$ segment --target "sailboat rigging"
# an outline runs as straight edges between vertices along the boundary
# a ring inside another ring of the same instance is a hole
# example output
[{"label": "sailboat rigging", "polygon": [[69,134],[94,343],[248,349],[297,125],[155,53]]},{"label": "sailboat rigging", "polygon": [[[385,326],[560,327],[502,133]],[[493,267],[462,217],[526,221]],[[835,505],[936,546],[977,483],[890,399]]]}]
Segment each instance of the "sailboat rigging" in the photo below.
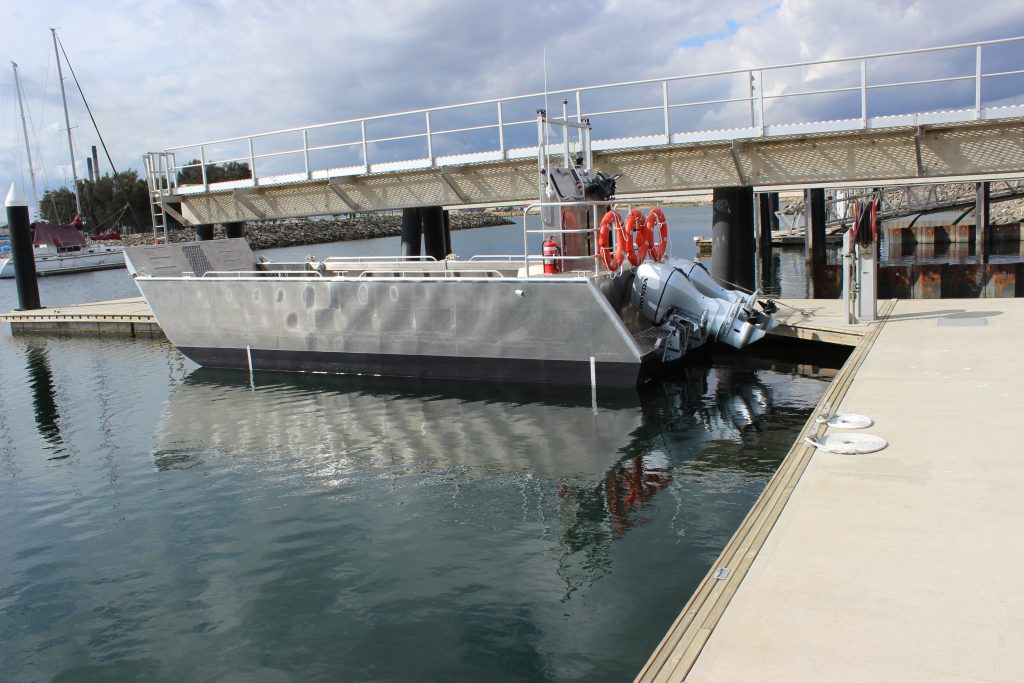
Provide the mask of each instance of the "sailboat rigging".
[{"label": "sailboat rigging", "polygon": [[16,91],[25,144],[27,160],[30,174],[34,204],[38,205],[38,194],[34,167],[32,160],[31,150],[23,100],[23,91],[18,73],[18,66],[16,62],[11,61],[14,75],[14,83]]},{"label": "sailboat rigging", "polygon": [[[68,148],[71,154],[71,165],[75,201],[74,216],[70,224],[56,224],[37,222],[32,224],[32,241],[36,270],[39,275],[64,274],[125,266],[122,247],[90,243],[84,233],[84,222],[81,216],[82,210],[70,123],[56,30],[51,28],[55,52],[67,133]],[[26,146],[26,155],[29,166],[34,198],[38,205],[38,198],[23,99],[23,91],[17,69],[17,64],[12,61],[17,96]],[[0,258],[0,279],[14,277],[14,265],[12,257]]]},{"label": "sailboat rigging", "polygon": [[56,31],[54,28],[50,28],[53,40],[57,66],[58,76],[66,126],[68,144],[71,163],[71,169],[73,180],[73,187],[75,199],[75,210],[76,214],[81,215],[82,207],[78,186],[78,181],[72,137],[71,128],[64,85],[64,81],[57,41]]}]

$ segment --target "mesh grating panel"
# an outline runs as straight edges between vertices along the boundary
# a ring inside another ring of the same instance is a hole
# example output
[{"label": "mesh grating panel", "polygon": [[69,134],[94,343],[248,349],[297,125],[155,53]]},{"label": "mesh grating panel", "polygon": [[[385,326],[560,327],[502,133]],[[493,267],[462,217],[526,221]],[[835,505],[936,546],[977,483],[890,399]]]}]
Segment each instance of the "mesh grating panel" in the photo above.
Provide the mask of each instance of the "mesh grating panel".
[{"label": "mesh grating panel", "polygon": [[669,333],[660,328],[652,327],[632,336],[639,347],[642,356],[647,354],[657,349],[660,343],[669,336]]},{"label": "mesh grating panel", "polygon": [[200,245],[190,244],[182,247],[182,251],[184,255],[195,275],[202,276],[213,269]]}]

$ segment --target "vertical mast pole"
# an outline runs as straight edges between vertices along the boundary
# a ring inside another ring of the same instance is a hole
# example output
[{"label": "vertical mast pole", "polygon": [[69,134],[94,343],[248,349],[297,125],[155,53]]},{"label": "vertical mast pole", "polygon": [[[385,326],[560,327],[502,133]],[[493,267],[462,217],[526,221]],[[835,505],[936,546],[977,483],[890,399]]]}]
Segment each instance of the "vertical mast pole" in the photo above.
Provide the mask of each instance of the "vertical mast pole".
[{"label": "vertical mast pole", "polygon": [[35,174],[32,159],[23,100],[23,94],[16,63],[12,61],[11,63],[13,68],[15,84],[22,124],[25,142],[27,159],[31,180],[33,199],[38,211],[38,197]]},{"label": "vertical mast pole", "polygon": [[75,201],[76,205],[75,210],[80,216],[82,210],[77,181],[78,183],[69,117],[60,57],[55,29],[50,28],[52,34],[57,65],[59,81],[67,130],[67,134],[74,188]]}]

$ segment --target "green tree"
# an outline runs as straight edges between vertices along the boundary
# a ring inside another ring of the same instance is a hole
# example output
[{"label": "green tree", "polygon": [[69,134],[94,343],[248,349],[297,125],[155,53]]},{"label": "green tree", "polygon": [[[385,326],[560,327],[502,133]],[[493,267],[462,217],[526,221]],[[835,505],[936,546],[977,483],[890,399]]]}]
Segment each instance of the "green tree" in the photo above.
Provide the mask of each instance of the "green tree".
[{"label": "green tree", "polygon": [[[245,179],[253,177],[248,163],[228,162],[224,164],[206,164],[207,183],[213,183]],[[193,158],[177,175],[177,181],[179,185],[203,184],[201,161]]]},{"label": "green tree", "polygon": [[64,187],[53,190],[46,190],[41,199],[39,208],[40,218],[44,221],[52,223],[67,223],[71,221],[75,212],[75,196],[71,189]]},{"label": "green tree", "polygon": [[[131,169],[114,175],[107,174],[93,181],[79,180],[78,187],[82,205],[81,210],[88,231],[92,232],[118,228],[124,231],[146,231],[152,229],[147,183],[138,177],[138,172]],[[68,223],[74,215],[74,194],[68,187],[55,190],[49,190],[44,194],[40,204],[40,214],[44,220],[57,223]]]}]

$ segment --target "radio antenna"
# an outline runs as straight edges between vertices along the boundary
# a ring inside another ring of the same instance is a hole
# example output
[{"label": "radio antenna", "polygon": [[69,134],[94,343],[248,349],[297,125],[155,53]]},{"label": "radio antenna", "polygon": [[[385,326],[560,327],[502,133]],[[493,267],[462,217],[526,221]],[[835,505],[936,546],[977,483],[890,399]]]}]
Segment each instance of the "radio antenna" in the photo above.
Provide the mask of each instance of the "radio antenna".
[{"label": "radio antenna", "polygon": [[547,59],[546,44],[543,47],[543,68],[544,90],[544,106],[546,112],[550,112],[548,102],[548,80]]}]

